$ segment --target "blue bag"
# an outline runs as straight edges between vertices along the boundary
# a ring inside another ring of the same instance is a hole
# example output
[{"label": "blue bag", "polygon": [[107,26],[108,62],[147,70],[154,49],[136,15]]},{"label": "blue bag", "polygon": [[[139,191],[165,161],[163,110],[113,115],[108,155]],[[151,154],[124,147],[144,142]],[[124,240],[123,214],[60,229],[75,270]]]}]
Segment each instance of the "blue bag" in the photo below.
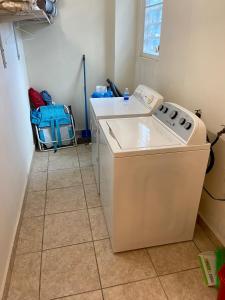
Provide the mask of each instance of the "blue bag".
[{"label": "blue bag", "polygon": [[53,103],[52,102],[52,98],[50,94],[45,90],[40,93],[43,99],[46,103],[48,105],[52,105]]}]

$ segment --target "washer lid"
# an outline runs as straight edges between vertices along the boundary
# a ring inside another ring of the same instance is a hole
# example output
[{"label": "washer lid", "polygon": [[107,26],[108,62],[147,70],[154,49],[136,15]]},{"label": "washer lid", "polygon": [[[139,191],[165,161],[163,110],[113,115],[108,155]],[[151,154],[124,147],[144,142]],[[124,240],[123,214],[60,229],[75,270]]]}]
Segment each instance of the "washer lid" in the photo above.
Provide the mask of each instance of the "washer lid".
[{"label": "washer lid", "polygon": [[143,117],[126,119],[122,119],[106,120],[108,128],[110,134],[116,141],[119,147],[122,151],[131,150],[129,151],[146,148],[149,150],[154,149],[160,149],[180,146],[184,144],[176,137],[158,121],[154,117],[148,116],[150,117]]},{"label": "washer lid", "polygon": [[138,100],[135,96],[131,96],[129,100],[125,102],[123,98],[91,98],[90,100],[92,108],[97,119],[108,118],[134,116],[132,117],[143,115],[150,115],[152,111],[148,108]]}]

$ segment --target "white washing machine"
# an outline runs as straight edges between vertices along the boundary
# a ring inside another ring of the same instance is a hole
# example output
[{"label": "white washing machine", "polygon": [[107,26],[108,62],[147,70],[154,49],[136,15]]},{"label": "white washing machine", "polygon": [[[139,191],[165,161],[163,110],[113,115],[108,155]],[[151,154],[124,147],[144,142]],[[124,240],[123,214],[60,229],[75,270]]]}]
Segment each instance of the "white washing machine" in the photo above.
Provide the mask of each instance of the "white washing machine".
[{"label": "white washing machine", "polygon": [[150,88],[143,85],[139,85],[133,94],[127,102],[122,98],[90,98],[90,118],[91,116],[90,124],[92,136],[92,160],[98,191],[100,187],[99,184],[99,119],[118,118],[133,117],[140,116],[144,116],[151,115],[156,108],[163,102],[163,97],[158,93]]},{"label": "white washing machine", "polygon": [[202,121],[193,114],[180,106],[168,102],[159,106],[153,116],[123,119],[100,120],[100,195],[111,240],[113,250],[117,252],[178,242],[192,240],[209,154],[210,145],[206,141],[206,128]]}]

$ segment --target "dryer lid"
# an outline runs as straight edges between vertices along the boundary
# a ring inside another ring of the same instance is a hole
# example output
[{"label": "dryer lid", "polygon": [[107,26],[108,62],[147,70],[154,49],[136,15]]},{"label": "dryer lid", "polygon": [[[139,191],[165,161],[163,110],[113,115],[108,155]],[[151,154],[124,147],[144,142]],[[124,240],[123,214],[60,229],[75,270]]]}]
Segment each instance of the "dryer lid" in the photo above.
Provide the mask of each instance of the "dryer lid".
[{"label": "dryer lid", "polygon": [[149,115],[152,111],[144,105],[139,101],[137,99],[135,96],[131,96],[129,100],[125,102],[123,98],[91,98],[90,100],[92,109],[94,113],[96,118],[99,119],[121,117],[125,117],[134,116],[132,117],[143,115]]},{"label": "dryer lid", "polygon": [[158,121],[152,117],[138,117],[140,118],[121,119],[107,120],[107,123],[110,134],[116,141],[122,151],[131,150],[144,149],[148,150],[155,149],[161,149],[175,147],[183,145],[183,143],[166,128]]},{"label": "dryer lid", "polygon": [[124,101],[123,97],[117,98],[91,98],[90,101],[92,109],[95,115],[96,119],[112,118],[119,117],[119,118],[133,116],[131,117],[140,116],[151,115],[156,109],[163,101],[163,97],[158,93],[152,89],[148,87],[143,85],[139,85],[136,89],[134,93],[128,101]]}]

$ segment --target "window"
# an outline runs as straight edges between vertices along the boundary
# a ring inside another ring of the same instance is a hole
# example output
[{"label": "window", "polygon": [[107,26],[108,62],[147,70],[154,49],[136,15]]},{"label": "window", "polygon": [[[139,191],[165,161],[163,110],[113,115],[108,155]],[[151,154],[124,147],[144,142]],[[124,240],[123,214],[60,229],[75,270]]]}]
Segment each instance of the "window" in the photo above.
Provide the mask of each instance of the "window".
[{"label": "window", "polygon": [[163,0],[144,0],[144,25],[143,50],[142,48],[143,55],[158,56],[159,56],[160,44],[161,26],[162,22]]}]

